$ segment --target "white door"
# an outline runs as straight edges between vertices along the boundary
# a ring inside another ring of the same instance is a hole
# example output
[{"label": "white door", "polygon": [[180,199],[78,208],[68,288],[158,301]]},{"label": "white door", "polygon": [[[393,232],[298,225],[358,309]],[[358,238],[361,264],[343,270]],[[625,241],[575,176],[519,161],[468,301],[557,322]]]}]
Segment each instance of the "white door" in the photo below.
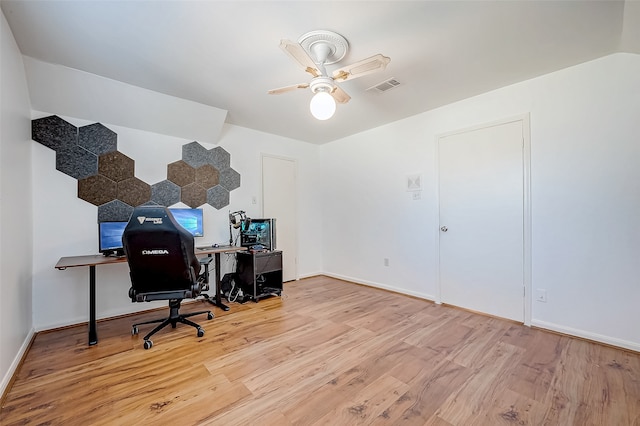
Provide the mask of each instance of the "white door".
[{"label": "white door", "polygon": [[283,281],[289,281],[297,279],[297,191],[296,164],[294,160],[280,158],[268,156],[262,156],[263,197],[263,218],[276,218],[276,241],[277,249],[282,251],[283,263]]},{"label": "white door", "polygon": [[440,288],[442,302],[489,314],[522,322],[524,318],[524,212],[523,124],[521,120],[442,137],[438,140],[439,158],[439,258]]}]

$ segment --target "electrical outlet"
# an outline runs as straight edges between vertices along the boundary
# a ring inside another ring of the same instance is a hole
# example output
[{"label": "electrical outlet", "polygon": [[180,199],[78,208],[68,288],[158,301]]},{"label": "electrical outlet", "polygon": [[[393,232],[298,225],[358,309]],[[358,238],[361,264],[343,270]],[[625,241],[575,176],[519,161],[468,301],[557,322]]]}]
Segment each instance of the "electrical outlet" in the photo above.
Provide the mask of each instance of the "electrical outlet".
[{"label": "electrical outlet", "polygon": [[545,303],[547,302],[547,293],[546,289],[537,289],[536,298],[537,301]]},{"label": "electrical outlet", "polygon": [[253,205],[257,204],[257,198],[258,197],[254,196],[252,198],[252,204],[255,204]]},{"label": "electrical outlet", "polygon": [[389,260],[388,258],[384,258],[384,266],[387,267],[389,266]]}]

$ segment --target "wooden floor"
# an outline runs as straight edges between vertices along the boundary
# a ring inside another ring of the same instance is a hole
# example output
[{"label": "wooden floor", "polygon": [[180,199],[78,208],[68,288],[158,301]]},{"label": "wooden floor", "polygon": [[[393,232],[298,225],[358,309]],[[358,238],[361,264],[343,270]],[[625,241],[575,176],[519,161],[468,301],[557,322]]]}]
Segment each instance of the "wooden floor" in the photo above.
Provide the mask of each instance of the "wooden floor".
[{"label": "wooden floor", "polygon": [[[501,425],[640,425],[640,354],[530,328],[510,322],[325,277],[318,277],[285,284],[284,298],[267,298],[258,303],[236,304],[226,313],[214,307],[216,318],[208,322],[204,316],[196,319],[207,332],[200,339],[193,328],[181,325],[157,334],[151,350],[142,349],[142,336],[150,326],[142,326],[138,337],[130,335],[130,324],[135,320],[159,316],[166,311],[99,322],[99,345],[87,348],[86,326],[38,334],[0,411],[0,424],[99,425],[171,424],[176,425]],[[186,305],[185,311],[211,306],[199,302]]]}]

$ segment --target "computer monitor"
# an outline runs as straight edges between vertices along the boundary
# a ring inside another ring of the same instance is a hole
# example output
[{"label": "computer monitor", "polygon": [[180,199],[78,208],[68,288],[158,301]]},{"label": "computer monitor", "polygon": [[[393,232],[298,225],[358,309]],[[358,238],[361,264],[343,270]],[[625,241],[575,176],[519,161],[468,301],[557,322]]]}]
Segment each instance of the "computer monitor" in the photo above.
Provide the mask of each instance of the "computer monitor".
[{"label": "computer monitor", "polygon": [[128,222],[124,221],[107,221],[98,223],[98,232],[99,252],[105,255],[112,255],[110,254],[120,255],[124,254],[123,248],[122,237],[125,228]]},{"label": "computer monitor", "polygon": [[203,210],[198,208],[191,209],[189,208],[169,208],[172,214],[178,223],[195,237],[201,237],[204,235],[203,226]]},{"label": "computer monitor", "polygon": [[260,219],[251,219],[249,226],[241,230],[241,246],[246,247],[250,247],[256,245],[262,245],[267,250],[276,250],[276,219],[272,218],[262,218]]}]

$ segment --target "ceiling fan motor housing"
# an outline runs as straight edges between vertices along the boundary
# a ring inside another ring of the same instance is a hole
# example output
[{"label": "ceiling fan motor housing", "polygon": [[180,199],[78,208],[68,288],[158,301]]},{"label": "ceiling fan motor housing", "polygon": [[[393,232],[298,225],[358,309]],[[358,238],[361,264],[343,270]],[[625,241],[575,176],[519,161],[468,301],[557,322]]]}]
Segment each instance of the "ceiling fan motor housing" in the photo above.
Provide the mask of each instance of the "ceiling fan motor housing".
[{"label": "ceiling fan motor housing", "polygon": [[335,86],[332,78],[324,76],[320,76],[312,79],[310,83],[310,88],[313,93],[317,93],[321,91],[325,91],[331,93]]}]

